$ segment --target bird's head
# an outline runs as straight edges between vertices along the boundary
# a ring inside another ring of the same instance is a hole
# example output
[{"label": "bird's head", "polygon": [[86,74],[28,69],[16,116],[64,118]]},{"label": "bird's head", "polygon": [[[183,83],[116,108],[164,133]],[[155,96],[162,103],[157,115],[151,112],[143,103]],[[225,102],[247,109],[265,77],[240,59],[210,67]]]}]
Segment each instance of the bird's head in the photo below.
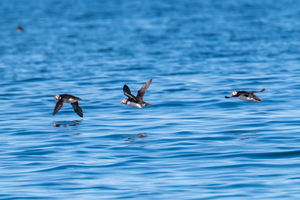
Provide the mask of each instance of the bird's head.
[{"label": "bird's head", "polygon": [[238,91],[235,91],[231,93],[231,97],[237,97],[238,95]]},{"label": "bird's head", "polygon": [[53,98],[56,100],[60,100],[61,99],[60,95],[57,95]]},{"label": "bird's head", "polygon": [[127,98],[123,99],[120,103],[122,104],[126,104],[128,99],[129,98]]}]

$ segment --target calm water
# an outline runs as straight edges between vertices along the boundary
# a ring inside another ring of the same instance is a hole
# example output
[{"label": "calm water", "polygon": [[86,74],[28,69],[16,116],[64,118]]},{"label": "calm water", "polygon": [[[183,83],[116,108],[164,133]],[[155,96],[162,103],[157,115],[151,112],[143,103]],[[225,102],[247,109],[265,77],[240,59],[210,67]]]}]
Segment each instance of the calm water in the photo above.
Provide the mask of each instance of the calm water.
[{"label": "calm water", "polygon": [[[263,1],[244,0],[206,1],[193,0],[185,1],[140,0],[80,1],[28,1],[11,0],[0,2],[0,104],[1,119],[0,162],[0,199],[125,199],[297,199],[300,195],[300,110],[299,92],[300,88],[300,2],[267,0]],[[152,77],[153,81],[143,100],[153,105],[142,109],[138,109],[119,104],[124,97],[122,87],[127,83],[134,93]],[[84,118],[78,117],[70,104],[66,104],[56,115],[52,116],[55,103],[53,97],[64,92],[84,99],[80,104],[84,112]],[[265,92],[257,94],[263,102],[246,102],[236,98],[224,99],[234,90],[260,90],[266,88]],[[25,31],[19,34],[15,29],[20,23]]]}]

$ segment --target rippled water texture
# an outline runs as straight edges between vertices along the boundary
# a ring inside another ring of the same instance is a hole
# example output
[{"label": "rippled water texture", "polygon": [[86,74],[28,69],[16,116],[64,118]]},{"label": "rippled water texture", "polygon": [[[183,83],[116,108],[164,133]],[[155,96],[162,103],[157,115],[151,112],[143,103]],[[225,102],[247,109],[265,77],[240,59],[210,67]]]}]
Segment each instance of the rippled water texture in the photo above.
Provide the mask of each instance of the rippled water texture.
[{"label": "rippled water texture", "polygon": [[[156,0],[64,1],[46,0],[42,1],[11,0],[0,2],[0,110],[1,114],[0,167],[0,199],[120,199],[124,198],[143,199],[297,199],[300,195],[299,135],[300,45],[300,3],[296,1],[247,0],[202,1],[196,0],[178,1]],[[143,100],[153,105],[139,109],[119,104],[124,97],[122,89],[126,83],[134,93],[150,79],[154,79]],[[83,108],[84,118],[77,116],[70,104],[66,104],[56,115],[51,116],[56,103],[53,96],[66,93],[74,95],[84,99],[78,103]],[[260,90],[264,88],[265,92],[257,94],[262,102],[247,102],[235,98],[225,99],[233,90]],[[19,33],[15,30],[19,24],[25,30]]]}]

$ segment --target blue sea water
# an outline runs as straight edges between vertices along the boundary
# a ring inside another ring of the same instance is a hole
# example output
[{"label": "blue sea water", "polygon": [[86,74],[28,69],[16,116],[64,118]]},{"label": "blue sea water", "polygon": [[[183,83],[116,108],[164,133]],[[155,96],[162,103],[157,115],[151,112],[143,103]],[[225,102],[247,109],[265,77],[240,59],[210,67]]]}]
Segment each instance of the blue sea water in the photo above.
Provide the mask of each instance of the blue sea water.
[{"label": "blue sea water", "polygon": [[[300,2],[288,0],[279,1],[271,0],[219,0],[201,1],[197,0],[175,1],[165,0],[55,1],[8,0],[0,2],[0,110],[1,114],[0,165],[0,199],[129,199],[298,199],[300,195],[300,119],[299,102],[300,80]],[[119,104],[125,97],[122,90],[124,83],[130,87],[133,94],[150,79],[154,79],[143,100],[153,105],[138,109]],[[56,103],[53,96],[66,93],[74,95],[84,99],[78,104],[83,108],[84,118],[77,116],[70,104],[66,104],[56,115],[51,116]],[[263,100],[259,103],[242,101],[236,98],[225,99],[233,90],[260,90],[264,88],[265,92],[256,94]],[[19,24],[25,29],[21,34],[15,30]]]}]

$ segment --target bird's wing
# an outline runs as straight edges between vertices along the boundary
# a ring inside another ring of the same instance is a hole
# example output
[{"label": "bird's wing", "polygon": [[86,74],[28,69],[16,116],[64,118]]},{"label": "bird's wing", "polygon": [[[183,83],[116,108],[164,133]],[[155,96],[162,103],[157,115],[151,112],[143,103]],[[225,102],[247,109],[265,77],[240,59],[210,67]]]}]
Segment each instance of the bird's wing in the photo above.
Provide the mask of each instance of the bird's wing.
[{"label": "bird's wing", "polygon": [[82,109],[81,108],[78,103],[79,102],[74,102],[76,103],[71,103],[72,106],[75,112],[81,117],[83,117]]},{"label": "bird's wing", "polygon": [[252,91],[253,93],[264,92],[265,90],[265,88],[264,88],[260,91]]},{"label": "bird's wing", "polygon": [[152,79],[151,79],[142,87],[141,88],[137,93],[137,97],[136,97],[139,102],[142,101],[143,101],[143,97],[145,93],[145,92],[149,87],[152,81]]},{"label": "bird's wing", "polygon": [[123,90],[125,96],[129,97],[129,100],[133,101],[138,102],[136,97],[135,96],[131,94],[131,92],[128,86],[126,85],[124,85]]},{"label": "bird's wing", "polygon": [[56,104],[55,109],[54,107],[53,115],[55,115],[62,107],[65,101],[64,99],[60,99]]}]

